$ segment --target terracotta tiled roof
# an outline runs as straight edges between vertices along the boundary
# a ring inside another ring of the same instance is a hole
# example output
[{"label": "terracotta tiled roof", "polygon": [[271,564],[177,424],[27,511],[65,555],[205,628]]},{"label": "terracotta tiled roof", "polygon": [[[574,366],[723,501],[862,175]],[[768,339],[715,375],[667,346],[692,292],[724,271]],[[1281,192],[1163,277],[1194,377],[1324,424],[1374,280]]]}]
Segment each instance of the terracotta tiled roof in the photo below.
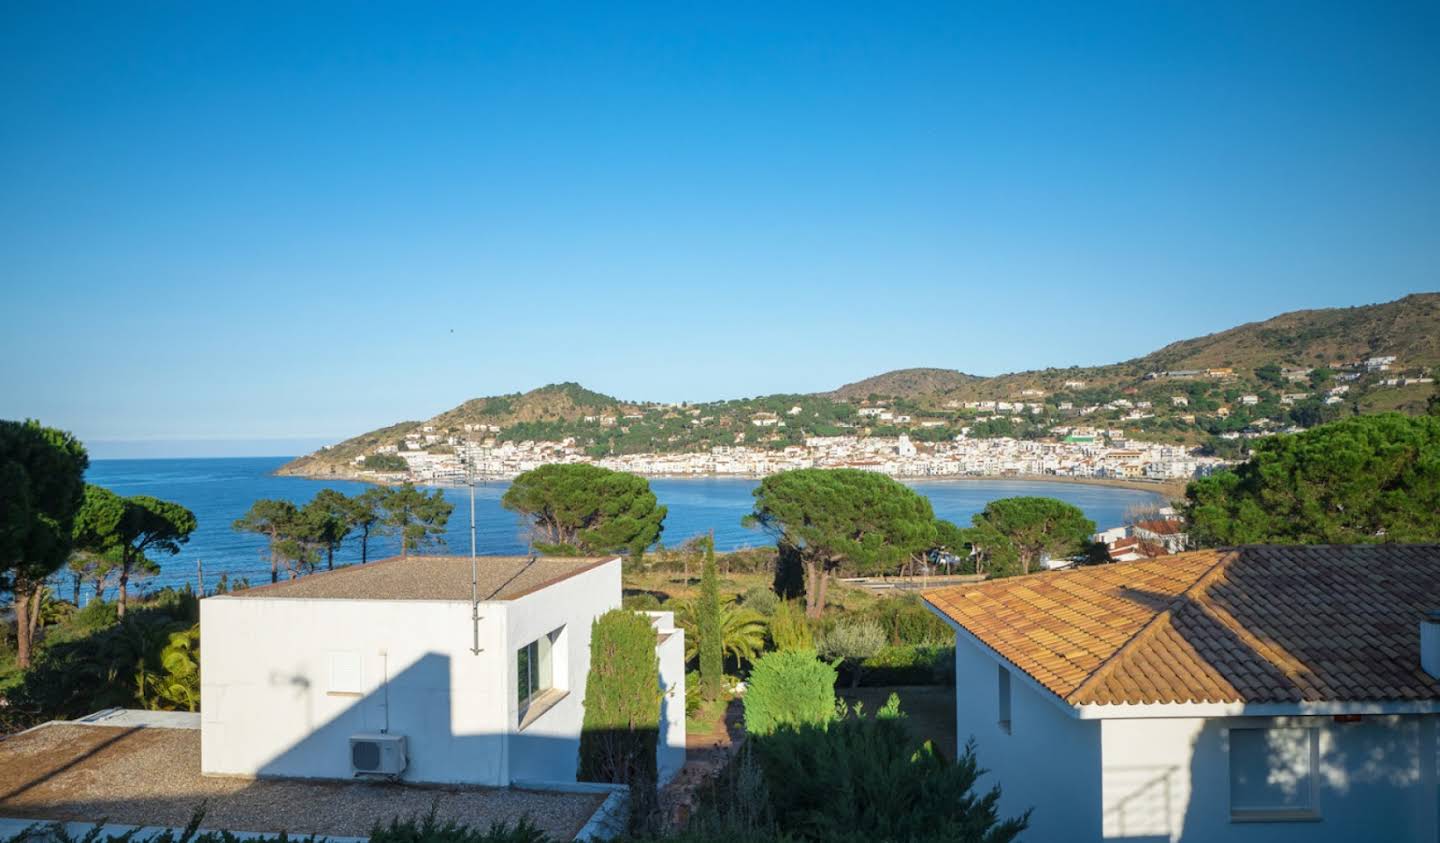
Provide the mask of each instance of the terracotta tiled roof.
[{"label": "terracotta tiled roof", "polygon": [[1071,705],[1204,702],[1366,702],[1440,699],[1440,682],[1420,670],[1418,625],[1426,612],[1440,607],[1440,546],[1364,545],[1360,546],[1259,546],[1183,553],[1150,561],[1025,576],[927,591],[924,598],[1003,657]]}]

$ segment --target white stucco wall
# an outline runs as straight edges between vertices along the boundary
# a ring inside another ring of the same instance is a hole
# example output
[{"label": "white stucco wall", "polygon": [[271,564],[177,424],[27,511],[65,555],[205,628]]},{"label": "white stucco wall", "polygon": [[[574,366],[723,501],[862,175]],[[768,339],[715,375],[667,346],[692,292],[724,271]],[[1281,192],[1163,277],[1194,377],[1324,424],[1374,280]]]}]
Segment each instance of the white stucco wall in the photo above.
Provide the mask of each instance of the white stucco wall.
[{"label": "white stucco wall", "polygon": [[516,650],[564,625],[561,645],[554,653],[554,686],[568,692],[566,696],[520,730],[521,713],[515,691],[506,695],[506,722],[510,732],[507,754],[510,779],[575,782],[578,766],[578,739],[583,723],[584,689],[590,666],[591,627],[596,617],[621,606],[621,566],[618,560],[507,603],[507,687],[517,688]]},{"label": "white stucco wall", "polygon": [[685,631],[675,625],[673,612],[648,612],[658,635],[662,640],[656,645],[659,662],[659,682],[663,693],[660,732],[657,751],[657,771],[660,784],[668,783],[685,763],[686,747],[686,725],[685,716],[686,694],[685,659]]},{"label": "white stucco wall", "polygon": [[[1312,842],[1376,840],[1435,843],[1436,832],[1435,716],[1366,716],[1358,723],[1336,723],[1331,717],[1111,719],[1103,721],[1102,736],[1105,830],[1107,839],[1207,843],[1211,841],[1303,841]],[[1317,799],[1319,820],[1284,822],[1231,822],[1227,729],[1298,726],[1318,729],[1320,760]]]},{"label": "white stucco wall", "polygon": [[998,726],[998,661],[962,632],[957,637],[956,668],[957,734],[960,747],[973,736],[979,765],[990,772],[978,782],[983,790],[997,783],[1001,787],[1000,816],[1014,816],[1033,808],[1025,841],[1097,841],[1101,838],[1100,723],[1071,718],[1016,670],[1011,673],[1011,728],[1008,734]]},{"label": "white stucco wall", "polygon": [[[201,600],[202,656],[202,772],[221,775],[350,778],[349,736],[385,728],[407,737],[409,758],[405,780],[506,785],[513,779],[574,781],[591,624],[596,616],[620,604],[620,564],[616,560],[516,600],[481,603],[480,655],[471,654],[471,607],[468,601],[391,601],[219,596]],[[520,731],[515,679],[515,649],[563,625],[563,653],[556,654],[557,686],[562,678],[570,694]],[[359,661],[359,692],[335,692],[331,679],[337,652],[344,662]]]},{"label": "white stucco wall", "polygon": [[[389,732],[407,737],[410,763],[404,778],[415,781],[504,783],[501,715],[508,685],[496,679],[504,675],[503,610],[490,610],[481,625],[482,654],[470,655],[470,605],[461,602],[329,600],[218,597],[201,600],[202,772],[209,774],[350,778],[349,735],[384,730],[388,718]],[[362,682],[358,695],[331,691],[332,653],[351,654],[360,660]]]}]

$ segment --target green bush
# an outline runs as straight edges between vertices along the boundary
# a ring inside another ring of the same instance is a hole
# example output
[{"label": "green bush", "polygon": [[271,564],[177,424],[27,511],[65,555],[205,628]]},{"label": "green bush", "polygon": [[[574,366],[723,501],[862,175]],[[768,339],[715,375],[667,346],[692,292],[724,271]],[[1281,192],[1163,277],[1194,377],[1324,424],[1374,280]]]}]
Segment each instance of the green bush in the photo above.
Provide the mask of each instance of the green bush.
[{"label": "green bush", "polygon": [[365,456],[362,463],[363,469],[382,472],[403,472],[408,470],[409,464],[404,458],[394,454],[371,454]]},{"label": "green bush", "polygon": [[749,589],[742,595],[742,601],[744,606],[767,617],[772,615],[781,601],[772,589],[758,586]]},{"label": "green bush", "polygon": [[869,686],[921,685],[946,685],[954,679],[954,646],[932,645],[889,645],[873,656],[864,660],[859,684]]},{"label": "green bush", "polygon": [[647,617],[618,608],[601,616],[592,625],[590,664],[584,700],[584,716],[580,738],[578,780],[627,784],[631,789],[632,828],[650,821],[655,807],[657,776],[657,751],[662,692],[658,681],[659,665],[655,650],[655,633]]},{"label": "green bush", "polygon": [[865,616],[879,624],[885,633],[889,644],[893,645],[952,644],[954,639],[953,630],[926,608],[920,598],[911,595],[882,599],[864,612]]},{"label": "green bush", "polygon": [[662,603],[652,592],[641,592],[623,596],[622,601],[623,608],[633,611],[657,611],[662,609]]},{"label": "green bush", "polygon": [[768,653],[754,663],[743,699],[746,730],[751,735],[765,735],[785,726],[822,725],[834,718],[836,671],[834,667],[819,660],[814,652],[809,650],[786,650]]},{"label": "green bush", "polygon": [[777,830],[808,841],[959,841],[963,843],[1006,843],[1015,839],[1028,825],[1028,815],[1003,820],[998,816],[999,787],[977,796],[974,791],[980,772],[970,745],[957,761],[949,761],[929,744],[912,739],[899,714],[897,699],[873,717],[847,717],[825,726],[809,725],[782,729],[754,739]]},{"label": "green bush", "polygon": [[198,693],[198,676],[191,677],[181,659],[172,651],[166,664],[173,634],[189,631],[198,621],[198,599],[183,591],[165,590],[140,602],[132,602],[124,621],[111,621],[114,606],[96,601],[64,621],[47,627],[31,668],[0,680],[6,687],[6,706],[0,710],[0,724],[10,730],[53,719],[70,719],[107,707],[189,709]]},{"label": "green bush", "polygon": [[821,637],[818,643],[818,650],[823,657],[841,662],[848,670],[851,676],[851,686],[858,685],[860,676],[864,673],[863,665],[864,661],[877,655],[885,646],[885,635],[879,624],[869,620],[848,620],[840,622]]},{"label": "green bush", "polygon": [[812,629],[798,601],[779,601],[772,611],[769,624],[769,633],[773,647],[778,650],[809,650],[814,646]]}]

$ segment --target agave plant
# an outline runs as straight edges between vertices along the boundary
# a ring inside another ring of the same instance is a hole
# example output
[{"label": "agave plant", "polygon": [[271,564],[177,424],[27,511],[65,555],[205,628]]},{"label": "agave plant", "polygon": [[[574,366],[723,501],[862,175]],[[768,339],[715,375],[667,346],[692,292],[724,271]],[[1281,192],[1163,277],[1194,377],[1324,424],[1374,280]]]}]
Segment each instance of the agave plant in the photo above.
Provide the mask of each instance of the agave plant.
[{"label": "agave plant", "polygon": [[[766,625],[763,616],[757,612],[739,605],[732,598],[720,605],[720,624],[722,640],[722,650],[727,658],[733,658],[737,664],[757,658],[764,649],[766,638]],[[700,641],[698,600],[688,600],[678,603],[675,615],[676,622],[686,631],[686,661],[697,658]]]}]

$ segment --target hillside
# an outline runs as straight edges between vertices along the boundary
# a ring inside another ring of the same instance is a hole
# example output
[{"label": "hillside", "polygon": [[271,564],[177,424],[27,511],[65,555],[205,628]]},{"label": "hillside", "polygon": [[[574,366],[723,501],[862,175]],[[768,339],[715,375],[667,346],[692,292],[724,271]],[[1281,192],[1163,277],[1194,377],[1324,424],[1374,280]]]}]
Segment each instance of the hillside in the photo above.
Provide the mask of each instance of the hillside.
[{"label": "hillside", "polygon": [[888,372],[845,385],[824,395],[838,400],[853,401],[862,401],[874,396],[913,398],[954,391],[986,379],[953,370],[934,368],[912,368]]},{"label": "hillside", "polygon": [[1378,305],[1293,312],[1201,337],[1179,341],[1141,357],[1107,366],[1056,368],[983,377],[937,367],[894,370],[814,395],[778,395],[694,404],[631,403],[569,383],[549,385],[529,392],[473,399],[425,421],[404,422],[357,436],[287,464],[280,473],[310,476],[366,476],[363,458],[373,455],[449,454],[459,445],[525,443],[543,456],[542,444],[564,442],[591,458],[652,453],[689,453],[736,445],[778,450],[816,436],[909,436],[916,441],[942,442],[962,433],[975,437],[1047,438],[1070,429],[1099,430],[1152,441],[1207,445],[1212,452],[1233,455],[1246,439],[1280,430],[1308,427],[1343,415],[1393,409],[1419,413],[1435,387],[1429,379],[1440,365],[1440,293],[1425,293]]}]

